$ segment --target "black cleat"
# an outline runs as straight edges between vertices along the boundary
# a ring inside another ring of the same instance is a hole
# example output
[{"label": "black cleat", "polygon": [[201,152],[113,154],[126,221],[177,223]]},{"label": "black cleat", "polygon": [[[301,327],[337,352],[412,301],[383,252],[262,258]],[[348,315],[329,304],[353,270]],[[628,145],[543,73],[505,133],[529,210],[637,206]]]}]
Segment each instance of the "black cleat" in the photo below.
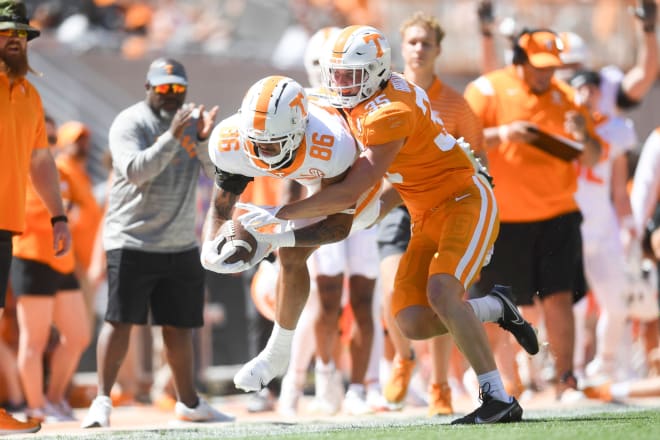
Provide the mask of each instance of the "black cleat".
[{"label": "black cleat", "polygon": [[482,405],[471,413],[461,418],[455,420],[451,422],[452,425],[457,424],[479,424],[502,423],[518,422],[522,420],[523,409],[515,398],[511,397],[512,401],[509,403],[494,399],[488,391],[481,389],[479,397]]},{"label": "black cleat", "polygon": [[539,345],[536,333],[531,324],[524,319],[518,310],[512,299],[511,290],[509,286],[500,285],[496,284],[489,294],[499,299],[503,306],[503,316],[497,322],[499,326],[513,334],[519,344],[531,355],[537,354],[539,350]]}]

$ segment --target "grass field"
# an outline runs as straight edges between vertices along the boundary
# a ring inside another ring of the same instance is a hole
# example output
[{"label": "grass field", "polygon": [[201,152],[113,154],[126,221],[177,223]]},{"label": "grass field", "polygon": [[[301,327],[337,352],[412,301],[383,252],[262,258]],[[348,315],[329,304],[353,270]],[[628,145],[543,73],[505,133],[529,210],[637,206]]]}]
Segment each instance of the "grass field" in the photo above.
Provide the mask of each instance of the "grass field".
[{"label": "grass field", "polygon": [[452,426],[448,423],[456,417],[444,417],[432,419],[419,415],[414,416],[383,414],[356,419],[326,420],[307,420],[295,423],[278,422],[276,415],[267,421],[250,420],[227,424],[200,426],[169,424],[167,429],[108,430],[49,434],[43,431],[39,437],[89,439],[156,439],[160,440],[189,439],[199,440],[208,439],[284,439],[381,440],[385,439],[406,440],[436,439],[441,440],[500,440],[531,439],[552,440],[556,439],[603,440],[631,439],[638,440],[660,440],[660,408],[630,405],[601,405],[594,407],[577,407],[558,410],[533,410],[525,412],[524,422],[513,424],[470,426]]}]

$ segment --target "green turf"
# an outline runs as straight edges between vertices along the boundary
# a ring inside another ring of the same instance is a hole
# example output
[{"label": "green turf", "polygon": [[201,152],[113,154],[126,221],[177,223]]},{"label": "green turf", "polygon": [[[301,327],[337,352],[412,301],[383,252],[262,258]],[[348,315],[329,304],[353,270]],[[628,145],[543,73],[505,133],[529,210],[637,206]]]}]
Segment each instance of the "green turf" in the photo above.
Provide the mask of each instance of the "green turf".
[{"label": "green turf", "polygon": [[[451,426],[449,417],[430,419],[425,417],[395,418],[378,416],[359,419],[355,421],[288,423],[241,422],[224,425],[185,427],[166,429],[130,431],[105,431],[73,438],[103,440],[111,439],[206,440],[216,439],[273,440],[281,439],[292,440],[312,440],[321,439],[344,440],[420,440],[424,439],[451,440],[505,440],[528,439],[551,440],[559,439],[584,440],[660,440],[660,409],[640,408],[610,405],[605,413],[602,407],[598,410],[529,411],[522,423],[473,426]],[[72,438],[71,436],[47,436],[51,438]]]}]

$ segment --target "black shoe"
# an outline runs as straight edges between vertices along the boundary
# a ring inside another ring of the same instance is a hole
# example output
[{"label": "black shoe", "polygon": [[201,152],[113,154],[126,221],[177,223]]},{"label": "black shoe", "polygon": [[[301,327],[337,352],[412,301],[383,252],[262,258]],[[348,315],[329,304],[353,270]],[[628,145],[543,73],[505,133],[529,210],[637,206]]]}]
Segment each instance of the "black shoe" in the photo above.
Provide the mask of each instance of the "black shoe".
[{"label": "black shoe", "polygon": [[481,389],[480,394],[481,406],[471,413],[461,418],[455,420],[451,422],[452,425],[457,424],[479,424],[502,423],[517,422],[522,420],[523,410],[515,398],[511,397],[512,401],[509,403],[494,399],[488,391]]},{"label": "black shoe", "polygon": [[510,286],[495,285],[489,294],[499,299],[503,306],[503,317],[497,321],[500,327],[512,333],[518,342],[529,354],[534,355],[538,353],[539,349],[539,345],[536,333],[531,324],[524,319],[518,310],[512,299]]}]

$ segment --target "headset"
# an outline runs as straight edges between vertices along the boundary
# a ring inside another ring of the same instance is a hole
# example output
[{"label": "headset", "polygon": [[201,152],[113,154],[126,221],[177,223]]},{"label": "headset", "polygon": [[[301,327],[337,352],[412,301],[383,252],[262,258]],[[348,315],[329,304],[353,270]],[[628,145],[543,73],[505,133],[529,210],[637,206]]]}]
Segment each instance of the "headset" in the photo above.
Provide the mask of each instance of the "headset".
[{"label": "headset", "polygon": [[541,32],[545,32],[553,34],[560,42],[561,39],[558,33],[550,29],[546,28],[524,28],[513,42],[512,51],[512,64],[516,65],[520,65],[524,64],[528,61],[528,57],[525,51],[519,44],[520,39],[525,35],[531,35],[535,33]]}]

